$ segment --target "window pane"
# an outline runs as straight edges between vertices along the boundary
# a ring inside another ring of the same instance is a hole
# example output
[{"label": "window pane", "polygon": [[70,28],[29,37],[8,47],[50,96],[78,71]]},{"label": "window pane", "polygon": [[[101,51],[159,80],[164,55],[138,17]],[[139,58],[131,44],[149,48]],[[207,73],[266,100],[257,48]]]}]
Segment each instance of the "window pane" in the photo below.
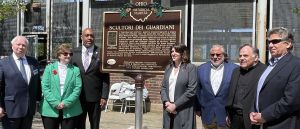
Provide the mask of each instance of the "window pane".
[{"label": "window pane", "polygon": [[245,0],[241,2],[234,0],[229,0],[225,2],[222,0],[194,0],[194,4],[193,31],[193,39],[192,62],[205,62],[209,60],[209,50],[213,44],[223,44],[228,54],[230,59],[234,61],[238,58],[238,48],[243,44],[248,43],[252,43],[253,23],[253,0]]},{"label": "window pane", "polygon": [[76,36],[77,19],[77,2],[63,1],[54,1],[53,5],[52,32],[52,48],[53,52],[52,55],[55,59],[56,48],[59,44],[64,43],[70,44],[71,46],[75,47],[77,43],[77,38],[80,38]]},{"label": "window pane", "polygon": [[185,11],[186,7],[186,0],[169,0],[171,1],[170,4],[170,10],[181,10],[181,19],[182,17],[181,24],[181,41],[183,44],[186,37],[185,36],[184,38],[186,29],[185,26],[185,21],[186,23],[185,19],[186,21],[185,17],[186,9]]},{"label": "window pane", "polygon": [[46,1],[44,0],[38,1],[36,0],[36,1],[32,3],[28,3],[26,6],[26,11],[24,13],[24,32],[46,32]]},{"label": "window pane", "polygon": [[289,29],[294,35],[295,44],[294,51],[295,55],[299,57],[300,55],[300,13],[300,1],[298,0],[283,0],[285,1],[274,0],[273,7],[273,13],[272,26],[275,27],[284,27]]},{"label": "window pane", "polygon": [[12,17],[3,21],[0,21],[0,57],[2,56],[6,56],[10,55],[12,51],[11,47],[11,43],[10,43],[12,39],[16,36],[17,36],[17,16],[13,16],[15,17]]},{"label": "window pane", "polygon": [[103,17],[103,12],[112,11],[119,11],[119,10],[125,3],[129,3],[131,1],[129,0],[123,0],[121,1],[92,1],[91,6],[91,14],[92,18],[91,23],[92,21],[91,26],[94,31],[95,39],[95,44],[98,46],[102,46],[102,41]]}]

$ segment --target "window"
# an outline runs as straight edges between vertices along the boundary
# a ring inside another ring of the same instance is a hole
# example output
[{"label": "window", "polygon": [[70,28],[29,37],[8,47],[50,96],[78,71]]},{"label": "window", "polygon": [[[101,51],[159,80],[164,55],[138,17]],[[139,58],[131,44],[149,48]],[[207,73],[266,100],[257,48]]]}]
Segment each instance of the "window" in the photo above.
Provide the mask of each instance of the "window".
[{"label": "window", "polygon": [[290,30],[294,36],[295,43],[294,50],[294,54],[299,57],[300,55],[300,12],[300,1],[298,0],[283,0],[285,1],[274,0],[272,5],[271,6],[270,10],[272,18],[271,21],[271,27],[283,27],[288,28],[289,32]]},{"label": "window", "polygon": [[225,3],[224,0],[193,0],[192,18],[193,22],[192,26],[191,61],[197,63],[209,61],[209,50],[213,44],[222,44],[225,48],[228,55],[230,59],[236,62],[239,54],[238,49],[242,44],[248,43],[253,44],[254,30],[254,23],[253,25],[254,14],[253,16],[255,2],[252,0],[237,1],[235,0],[227,0]]}]

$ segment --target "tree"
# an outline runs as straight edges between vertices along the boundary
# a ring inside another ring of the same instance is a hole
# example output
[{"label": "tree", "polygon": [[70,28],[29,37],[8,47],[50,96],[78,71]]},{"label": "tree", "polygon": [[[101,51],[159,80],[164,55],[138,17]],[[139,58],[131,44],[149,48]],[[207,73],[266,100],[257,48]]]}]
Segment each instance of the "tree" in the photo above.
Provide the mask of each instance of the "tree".
[{"label": "tree", "polygon": [[293,8],[292,11],[292,12],[296,14],[300,14],[300,8],[296,7],[297,8]]},{"label": "tree", "polygon": [[14,16],[20,11],[25,11],[25,2],[22,1],[24,0],[0,0],[0,21],[3,21],[8,18]]}]

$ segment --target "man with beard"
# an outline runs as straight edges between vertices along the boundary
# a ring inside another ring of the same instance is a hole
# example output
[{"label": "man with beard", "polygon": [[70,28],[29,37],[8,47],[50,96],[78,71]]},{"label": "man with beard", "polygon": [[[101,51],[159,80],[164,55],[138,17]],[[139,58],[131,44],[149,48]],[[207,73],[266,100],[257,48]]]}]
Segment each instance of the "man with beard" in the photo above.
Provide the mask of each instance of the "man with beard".
[{"label": "man with beard", "polygon": [[205,129],[227,129],[226,122],[226,116],[225,103],[226,105],[229,89],[229,84],[231,79],[232,71],[238,66],[233,63],[227,61],[227,55],[223,46],[221,45],[213,45],[210,51],[210,61],[206,63],[199,66],[197,74],[198,74],[198,87],[196,95],[198,100],[196,104],[196,114],[201,117],[203,125]]}]

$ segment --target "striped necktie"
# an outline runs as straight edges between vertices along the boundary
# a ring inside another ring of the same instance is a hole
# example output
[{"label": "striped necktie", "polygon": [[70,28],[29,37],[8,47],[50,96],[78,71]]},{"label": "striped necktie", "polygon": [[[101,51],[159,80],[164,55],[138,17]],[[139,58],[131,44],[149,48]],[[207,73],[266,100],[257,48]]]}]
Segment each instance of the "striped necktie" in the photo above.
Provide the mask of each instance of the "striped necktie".
[{"label": "striped necktie", "polygon": [[27,77],[26,73],[23,61],[24,59],[23,58],[19,58],[20,64],[20,71],[21,73],[23,78],[28,85],[28,83]]},{"label": "striped necktie", "polygon": [[89,59],[89,53],[88,48],[84,54],[84,58],[83,63],[84,69],[86,72],[89,66],[89,61],[90,57]]}]

